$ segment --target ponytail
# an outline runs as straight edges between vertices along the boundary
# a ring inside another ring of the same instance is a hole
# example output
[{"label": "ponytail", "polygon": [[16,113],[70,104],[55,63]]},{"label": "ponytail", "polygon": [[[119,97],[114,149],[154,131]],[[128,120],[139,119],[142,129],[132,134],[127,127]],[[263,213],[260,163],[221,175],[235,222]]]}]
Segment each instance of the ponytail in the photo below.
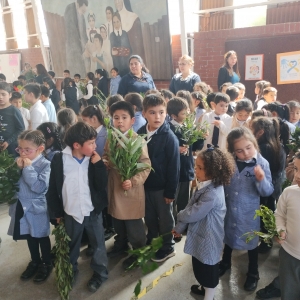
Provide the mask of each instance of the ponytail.
[{"label": "ponytail", "polygon": [[45,122],[38,126],[37,129],[38,130],[44,135],[46,141],[47,140],[53,137],[54,141],[53,144],[51,146],[53,149],[54,150],[62,151],[63,149],[62,143],[60,138],[58,125],[56,123],[50,122]]},{"label": "ponytail", "polygon": [[100,105],[90,105],[92,106],[88,106],[83,110],[81,115],[84,117],[93,118],[91,117],[96,116],[98,120],[101,125],[105,125],[104,119],[104,115],[102,111],[99,106]]}]

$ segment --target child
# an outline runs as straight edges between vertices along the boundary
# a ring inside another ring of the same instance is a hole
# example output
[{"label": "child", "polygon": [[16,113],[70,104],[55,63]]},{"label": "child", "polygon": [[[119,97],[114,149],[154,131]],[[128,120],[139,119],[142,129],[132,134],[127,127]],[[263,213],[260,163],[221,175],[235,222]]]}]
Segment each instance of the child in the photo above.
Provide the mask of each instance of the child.
[{"label": "child", "polygon": [[239,94],[239,89],[235,86],[229,86],[226,90],[226,94],[229,96],[230,100],[227,113],[229,116],[233,116],[237,102],[239,99],[238,100]]},{"label": "child", "polygon": [[48,88],[50,92],[50,94],[49,96],[55,108],[56,112],[60,109],[59,103],[61,99],[60,98],[60,92],[57,90],[56,85],[50,77],[45,77],[44,79],[43,77],[43,82],[44,86]]},{"label": "child", "polygon": [[237,87],[239,91],[239,95],[237,99],[237,101],[238,101],[244,98],[245,96],[245,85],[239,82],[238,82],[233,85],[233,86]]},{"label": "child", "polygon": [[26,130],[29,128],[30,124],[30,114],[29,110],[23,107],[22,106],[22,95],[18,92],[12,92],[12,97],[11,95],[10,101],[12,105],[19,109],[22,115],[25,127],[25,131]]},{"label": "child", "polygon": [[22,84],[23,87],[26,83],[26,77],[24,75],[20,75],[18,78],[18,79]]},{"label": "child", "polygon": [[257,108],[258,101],[262,99],[263,97],[263,90],[266,88],[271,86],[271,83],[267,81],[263,80],[261,80],[255,83],[255,90],[256,98],[254,104],[254,110],[258,109]]},{"label": "child", "polygon": [[235,112],[232,119],[232,128],[243,126],[249,127],[249,124],[250,122],[253,109],[253,106],[251,101],[247,99],[243,99],[238,101],[235,108]]},{"label": "child", "polygon": [[11,86],[5,82],[0,82],[0,150],[7,150],[10,155],[16,156],[15,148],[17,147],[17,138],[20,133],[24,130],[24,122],[20,110],[11,104],[9,100],[12,94]]},{"label": "child", "polygon": [[242,250],[248,250],[249,263],[247,277],[243,288],[247,291],[252,291],[256,289],[259,278],[258,267],[258,236],[248,243],[242,235],[247,232],[260,229],[260,218],[252,219],[256,209],[259,209],[260,201],[260,196],[268,197],[274,192],[269,164],[261,155],[255,138],[249,129],[245,127],[239,127],[232,129],[227,138],[228,150],[232,154],[236,161],[236,170],[229,185],[225,187],[225,196],[227,211],[225,218],[225,236],[224,240],[225,246],[223,256],[219,266],[219,275],[222,276],[227,270],[231,268],[231,257],[233,249]]},{"label": "child", "polygon": [[59,129],[57,124],[55,123],[49,122],[45,122],[37,127],[37,130],[41,131],[43,134],[46,142],[45,143],[45,158],[49,160],[51,162],[55,154],[63,150],[62,143],[59,136]]},{"label": "child", "polygon": [[180,129],[186,117],[188,108],[188,103],[183,99],[178,97],[174,97],[168,102],[167,107],[167,113],[172,119],[169,124],[170,124],[170,129],[173,131],[177,138],[179,143],[180,163],[180,173],[179,182],[176,193],[175,199],[173,205],[173,213],[176,220],[177,213],[185,208],[190,198],[191,181],[194,180],[194,161],[192,149],[192,146],[187,146],[182,138],[182,133],[181,135]]},{"label": "child", "polygon": [[83,98],[83,94],[80,88],[81,83],[82,84],[80,80],[81,80],[81,78],[80,74],[75,74],[74,77],[74,81],[77,88],[77,99],[78,101]]},{"label": "child", "polygon": [[231,178],[234,172],[234,162],[230,154],[222,151],[213,147],[201,151],[198,155],[196,160],[195,171],[198,182],[198,189],[195,193],[185,209],[180,212],[177,217],[177,224],[174,229],[173,233],[177,236],[184,232],[187,228],[187,236],[184,251],[186,253],[192,255],[192,262],[194,274],[200,285],[192,285],[191,288],[192,293],[200,295],[205,295],[205,300],[213,300],[215,289],[219,281],[219,259],[223,249],[224,227],[224,218],[226,213],[226,209],[223,185],[229,184]]},{"label": "child", "polygon": [[259,100],[257,103],[257,110],[263,109],[262,108],[263,106],[269,103],[275,102],[277,97],[277,90],[273,87],[268,87],[263,90],[263,99]]},{"label": "child", "polygon": [[57,123],[57,119],[55,107],[54,107],[53,103],[49,97],[50,93],[49,89],[47,87],[43,86],[41,86],[41,94],[40,99],[42,103],[45,107],[46,108],[49,119],[49,122]]},{"label": "child", "polygon": [[215,107],[214,111],[203,115],[201,122],[201,124],[209,123],[209,132],[207,137],[204,143],[204,150],[208,144],[213,144],[211,145],[217,146],[221,149],[225,150],[226,146],[226,138],[231,128],[232,117],[226,114],[227,110],[228,110],[228,106],[230,99],[228,95],[220,93],[217,93],[214,99]]},{"label": "child", "polygon": [[172,203],[175,199],[175,195],[179,179],[180,164],[179,145],[178,140],[170,128],[169,124],[165,122],[166,114],[166,103],[161,95],[151,94],[144,98],[143,103],[143,109],[144,115],[148,123],[139,129],[138,134],[146,134],[148,142],[148,150],[153,170],[151,170],[150,174],[145,183],[146,200],[145,221],[148,228],[147,240],[149,244],[152,239],[163,234],[163,247],[157,251],[154,261],[161,262],[175,255],[174,243],[172,234],[167,234],[174,228],[173,207]]},{"label": "child", "polygon": [[178,97],[182,98],[186,100],[189,106],[188,113],[191,111],[192,111],[193,107],[191,93],[189,91],[181,90],[176,93],[176,97]]},{"label": "child", "polygon": [[[165,99],[166,103],[168,103],[170,99],[174,97],[175,96],[170,90],[162,89],[160,92],[164,99]],[[172,120],[170,116],[167,114],[166,118],[166,122],[170,122]]]},{"label": "child", "polygon": [[276,227],[278,232],[283,231],[280,233],[281,239],[279,242],[282,246],[279,252],[280,261],[279,270],[281,299],[286,300],[295,300],[300,298],[300,283],[298,270],[300,265],[299,260],[300,259],[299,252],[300,247],[299,238],[300,234],[299,229],[299,216],[300,212],[299,201],[300,173],[300,153],[297,152],[294,159],[294,177],[297,185],[290,186],[285,189],[279,199],[276,212],[275,211]]},{"label": "child", "polygon": [[68,108],[64,108],[66,109],[62,109],[58,112],[57,117],[59,131],[59,135],[60,139],[62,142],[63,148],[65,148],[65,144],[64,141],[65,135],[68,129],[78,121],[75,113],[72,109]]},{"label": "child", "polygon": [[56,154],[51,163],[51,170],[49,188],[47,195],[47,200],[50,214],[56,217],[58,224],[63,217],[66,231],[71,240],[69,243],[70,249],[69,255],[73,270],[74,279],[73,284],[75,283],[78,272],[78,265],[77,261],[80,253],[80,247],[83,230],[86,229],[91,244],[94,251],[92,260],[90,265],[94,272],[87,285],[90,292],[96,292],[108,276],[107,265],[107,261],[102,220],[102,210],[107,204],[107,195],[106,191],[107,183],[107,177],[106,168],[101,158],[95,150],[96,146],[95,141],[97,134],[96,130],[90,126],[82,122],[78,123],[70,127],[66,134],[65,141],[67,147],[61,152]]},{"label": "child", "polygon": [[[108,192],[109,202],[108,211],[112,216],[116,234],[115,241],[113,249],[108,254],[109,257],[114,257],[126,251],[128,247],[127,242],[128,240],[133,248],[134,249],[140,248],[146,245],[146,237],[143,220],[142,218],[145,216],[145,200],[144,183],[150,173],[150,169],[147,169],[139,173],[133,177],[122,182],[121,178],[117,171],[114,169],[112,164],[109,160],[107,154],[109,150],[108,142],[105,147],[105,153],[104,158],[108,161],[108,165],[111,166],[109,173],[109,179]],[[119,129],[122,133],[126,134],[131,128],[134,123],[134,111],[132,105],[127,102],[121,101],[112,105],[110,111],[113,121],[114,127]],[[151,164],[148,154],[146,142],[138,161],[140,163]],[[125,270],[136,261],[137,257],[133,255],[123,261],[123,266]],[[127,191],[127,196],[124,196],[124,191]],[[135,132],[133,135],[137,135]]]},{"label": "child", "polygon": [[41,95],[41,89],[38,83],[31,83],[27,84],[24,88],[24,97],[26,102],[31,104],[30,111],[31,128],[34,130],[41,124],[49,121],[49,117],[46,109],[39,98]]},{"label": "child", "polygon": [[220,92],[226,94],[226,91],[228,87],[234,85],[230,82],[226,82],[222,84],[220,88]]},{"label": "child", "polygon": [[111,73],[110,86],[110,95],[112,96],[116,95],[119,87],[119,82],[120,84],[121,76],[117,73],[119,73],[118,69],[114,67],[114,68],[111,69]]},{"label": "child", "polygon": [[289,107],[290,115],[289,122],[293,124],[294,126],[299,127],[300,127],[300,103],[298,101],[294,100],[288,102],[285,104]]},{"label": "child", "polygon": [[16,161],[18,166],[21,170],[21,176],[18,182],[19,189],[17,193],[18,201],[10,207],[10,211],[11,221],[8,234],[13,236],[13,240],[27,240],[28,247],[31,255],[31,260],[26,269],[21,276],[21,280],[28,280],[34,276],[33,283],[43,283],[48,277],[52,270],[51,258],[50,229],[49,217],[47,209],[46,197],[45,196],[48,189],[50,172],[50,162],[42,156],[45,146],[45,140],[43,135],[40,131],[34,130],[35,131],[28,130],[21,133],[18,138],[18,148],[15,150],[21,155]]},{"label": "child", "polygon": [[146,121],[142,114],[143,108],[143,107],[142,103],[143,99],[141,95],[137,93],[130,93],[125,96],[124,100],[132,105],[134,109],[135,113],[134,117],[135,119],[135,121],[132,127],[135,132],[137,132],[142,126],[146,124]]},{"label": "child", "polygon": [[108,92],[108,85],[109,81],[108,79],[108,75],[105,69],[98,69],[95,71],[96,77],[99,80],[97,86],[98,90],[105,96],[105,100],[107,96],[108,98],[109,93]]},{"label": "child", "polygon": [[206,97],[204,93],[202,92],[193,92],[191,93],[192,103],[192,109],[191,111],[196,113],[195,123],[199,122],[199,118],[206,112],[205,108],[205,104],[204,100]]},{"label": "child", "polygon": [[213,90],[210,86],[205,83],[206,82],[200,81],[202,82],[196,82],[193,88],[193,91],[196,92],[201,92],[205,94],[206,96],[210,93],[214,91]]},{"label": "child", "polygon": [[55,85],[56,83],[55,76],[55,72],[52,71],[48,71],[48,74],[51,79],[52,80]]},{"label": "child", "polygon": [[77,116],[79,113],[79,109],[80,109],[78,100],[79,94],[78,89],[71,78],[69,77],[68,77],[64,79],[64,88],[62,91],[62,100],[65,101],[66,105],[67,108],[71,108],[75,113]]},{"label": "child", "polygon": [[209,108],[207,111],[208,112],[210,112],[214,110],[215,108],[214,97],[215,99],[216,93],[210,93],[208,96],[207,94],[206,101]]}]

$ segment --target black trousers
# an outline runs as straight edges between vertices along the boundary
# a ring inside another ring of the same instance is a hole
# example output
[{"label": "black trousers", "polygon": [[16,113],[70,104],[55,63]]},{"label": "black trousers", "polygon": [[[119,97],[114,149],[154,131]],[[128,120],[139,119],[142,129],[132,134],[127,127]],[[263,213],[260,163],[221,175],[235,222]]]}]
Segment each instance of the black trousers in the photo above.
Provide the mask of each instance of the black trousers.
[{"label": "black trousers", "polygon": [[[40,238],[35,238],[29,235],[27,237],[27,242],[28,246],[31,256],[31,260],[38,263],[42,262],[48,265],[52,264],[51,263],[51,245],[49,236]],[[40,255],[40,249],[41,251],[42,258]]]}]

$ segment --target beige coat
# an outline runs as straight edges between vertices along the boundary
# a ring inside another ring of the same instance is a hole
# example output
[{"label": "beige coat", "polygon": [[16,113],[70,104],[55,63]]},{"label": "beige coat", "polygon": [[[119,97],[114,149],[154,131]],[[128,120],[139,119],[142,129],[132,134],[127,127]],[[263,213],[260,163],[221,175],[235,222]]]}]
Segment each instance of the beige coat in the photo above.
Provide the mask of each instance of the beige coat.
[{"label": "beige coat", "polygon": [[[145,217],[145,200],[144,183],[149,175],[151,170],[147,169],[137,174],[130,179],[132,183],[132,188],[127,191],[127,197],[125,194],[122,185],[121,177],[117,171],[113,167],[110,162],[109,164],[110,167],[108,177],[108,213],[117,219],[122,220],[126,220],[139,219]],[[151,165],[151,162],[149,158],[148,153],[147,145],[144,145],[142,153],[138,162],[147,164]],[[108,149],[109,151],[108,143],[105,144],[103,159],[109,160],[107,154]]]}]

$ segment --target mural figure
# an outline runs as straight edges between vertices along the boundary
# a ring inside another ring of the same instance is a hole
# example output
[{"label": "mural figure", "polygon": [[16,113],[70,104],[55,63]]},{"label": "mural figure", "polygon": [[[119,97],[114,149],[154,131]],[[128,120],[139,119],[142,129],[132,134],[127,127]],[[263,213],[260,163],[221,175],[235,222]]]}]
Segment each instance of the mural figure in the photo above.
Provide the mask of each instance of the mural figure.
[{"label": "mural figure", "polygon": [[107,30],[107,34],[108,40],[110,35],[113,30],[112,18],[114,13],[113,8],[109,6],[107,7],[106,8],[106,18],[107,22],[105,24]]},{"label": "mural figure", "polygon": [[103,44],[102,49],[103,47],[103,52],[107,55],[106,68],[107,66],[106,70],[108,73],[108,75],[113,67],[113,62],[111,54],[111,45],[108,34],[106,25],[101,25],[100,28],[100,34],[103,40]]},{"label": "mural figure", "polygon": [[87,18],[88,20],[89,26],[91,27],[87,28],[87,35],[90,42],[93,42],[94,35],[98,33],[100,33],[100,31],[99,29],[95,27],[95,14],[93,13],[89,13]]}]

